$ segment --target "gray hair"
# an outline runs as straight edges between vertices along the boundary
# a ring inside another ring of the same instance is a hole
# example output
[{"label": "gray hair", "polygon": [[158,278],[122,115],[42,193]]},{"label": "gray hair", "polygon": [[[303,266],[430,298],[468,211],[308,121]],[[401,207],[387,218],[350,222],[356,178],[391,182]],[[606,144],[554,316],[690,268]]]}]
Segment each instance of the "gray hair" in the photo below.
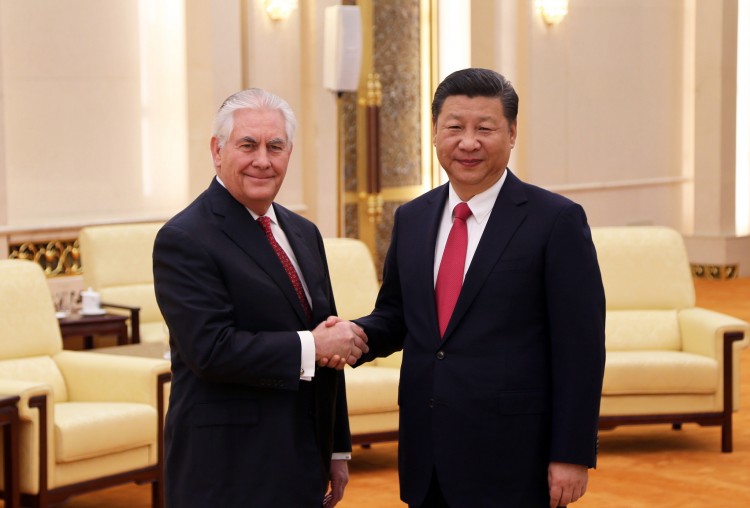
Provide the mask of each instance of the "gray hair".
[{"label": "gray hair", "polygon": [[285,123],[285,128],[288,142],[291,143],[296,127],[296,118],[289,104],[279,96],[258,88],[252,88],[235,93],[227,98],[220,107],[215,116],[213,136],[217,138],[219,147],[223,147],[226,141],[230,136],[234,126],[234,112],[241,109],[262,110],[277,110],[282,113]]}]

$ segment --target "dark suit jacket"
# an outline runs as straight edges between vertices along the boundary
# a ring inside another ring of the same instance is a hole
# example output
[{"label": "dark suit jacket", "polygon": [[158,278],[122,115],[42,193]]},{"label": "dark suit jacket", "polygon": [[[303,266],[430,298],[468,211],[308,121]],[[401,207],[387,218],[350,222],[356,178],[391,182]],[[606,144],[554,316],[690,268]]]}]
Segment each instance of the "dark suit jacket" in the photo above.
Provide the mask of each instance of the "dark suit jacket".
[{"label": "dark suit jacket", "polygon": [[[331,453],[351,451],[343,372],[319,368],[312,382],[300,381],[300,342],[296,331],[310,329],[288,277],[263,232],[247,210],[214,180],[206,191],[162,228],[156,239],[154,251],[154,279],[158,303],[169,327],[173,377],[165,434],[167,505],[176,508],[273,506],[320,507],[328,479]],[[336,313],[322,239],[314,224],[280,206],[274,205],[277,217],[292,246],[311,295],[315,324]]]},{"label": "dark suit jacket", "polygon": [[421,504],[435,469],[448,504],[457,507],[548,507],[547,468],[550,460],[595,466],[598,415],[604,365],[605,298],[594,247],[583,209],[568,199],[527,184],[508,173],[472,261],[444,339],[440,339],[434,295],[433,270],[436,235],[448,190],[446,184],[400,207],[396,212],[391,244],[385,260],[383,284],[372,315],[357,320],[367,333],[371,350],[366,359],[403,349],[399,397],[400,411],[399,466],[402,499],[411,504]]}]

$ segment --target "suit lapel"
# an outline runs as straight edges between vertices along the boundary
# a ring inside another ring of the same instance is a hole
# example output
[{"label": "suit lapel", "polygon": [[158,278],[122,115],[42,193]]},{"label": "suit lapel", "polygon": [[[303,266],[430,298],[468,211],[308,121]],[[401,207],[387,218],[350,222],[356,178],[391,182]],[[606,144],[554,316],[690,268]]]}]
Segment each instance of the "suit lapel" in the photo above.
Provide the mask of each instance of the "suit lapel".
[{"label": "suit lapel", "polygon": [[[428,315],[429,322],[434,323],[434,336],[440,338],[434,287],[435,246],[439,227],[448,194],[448,183],[432,191],[415,222],[419,227],[413,231],[409,231],[411,249],[414,255],[412,257],[416,264],[411,266],[415,279],[420,283],[415,301],[420,302],[427,302],[425,311]],[[411,275],[408,270],[402,277]]]},{"label": "suit lapel", "polygon": [[217,215],[223,217],[222,230],[246,255],[277,284],[300,318],[302,323],[306,323],[306,319],[291,282],[287,274],[259,224],[254,219],[244,206],[233,198],[226,189],[214,180],[209,188],[211,200],[212,211]]},{"label": "suit lapel", "polygon": [[524,220],[527,214],[525,209],[522,205],[527,201],[522,182],[506,169],[508,173],[506,180],[501,189],[466,275],[456,306],[449,322],[443,340],[448,340],[456,326],[470,307],[487,278],[489,273],[497,262],[517,229]]}]

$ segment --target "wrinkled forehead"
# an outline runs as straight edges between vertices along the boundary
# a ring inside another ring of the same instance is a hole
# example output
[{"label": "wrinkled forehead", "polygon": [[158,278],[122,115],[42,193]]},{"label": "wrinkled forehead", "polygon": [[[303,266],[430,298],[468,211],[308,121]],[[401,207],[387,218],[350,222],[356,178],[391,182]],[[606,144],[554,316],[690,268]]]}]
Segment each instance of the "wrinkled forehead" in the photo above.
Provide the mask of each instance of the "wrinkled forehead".
[{"label": "wrinkled forehead", "polygon": [[245,108],[234,111],[233,116],[233,125],[230,137],[235,139],[243,137],[252,137],[256,139],[264,139],[277,138],[286,142],[288,141],[284,116],[279,110],[271,109],[253,109]]}]

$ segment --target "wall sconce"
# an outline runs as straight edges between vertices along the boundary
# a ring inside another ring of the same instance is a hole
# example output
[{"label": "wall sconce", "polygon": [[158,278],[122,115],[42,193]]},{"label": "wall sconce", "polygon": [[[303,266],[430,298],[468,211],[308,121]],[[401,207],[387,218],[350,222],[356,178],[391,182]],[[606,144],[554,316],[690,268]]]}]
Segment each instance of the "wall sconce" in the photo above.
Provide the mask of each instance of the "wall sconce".
[{"label": "wall sconce", "polygon": [[535,0],[535,9],[541,16],[546,25],[551,26],[560,23],[568,13],[568,0]]},{"label": "wall sconce", "polygon": [[298,0],[265,0],[265,10],[271,20],[278,21],[288,19],[293,11],[297,9],[298,5]]}]

